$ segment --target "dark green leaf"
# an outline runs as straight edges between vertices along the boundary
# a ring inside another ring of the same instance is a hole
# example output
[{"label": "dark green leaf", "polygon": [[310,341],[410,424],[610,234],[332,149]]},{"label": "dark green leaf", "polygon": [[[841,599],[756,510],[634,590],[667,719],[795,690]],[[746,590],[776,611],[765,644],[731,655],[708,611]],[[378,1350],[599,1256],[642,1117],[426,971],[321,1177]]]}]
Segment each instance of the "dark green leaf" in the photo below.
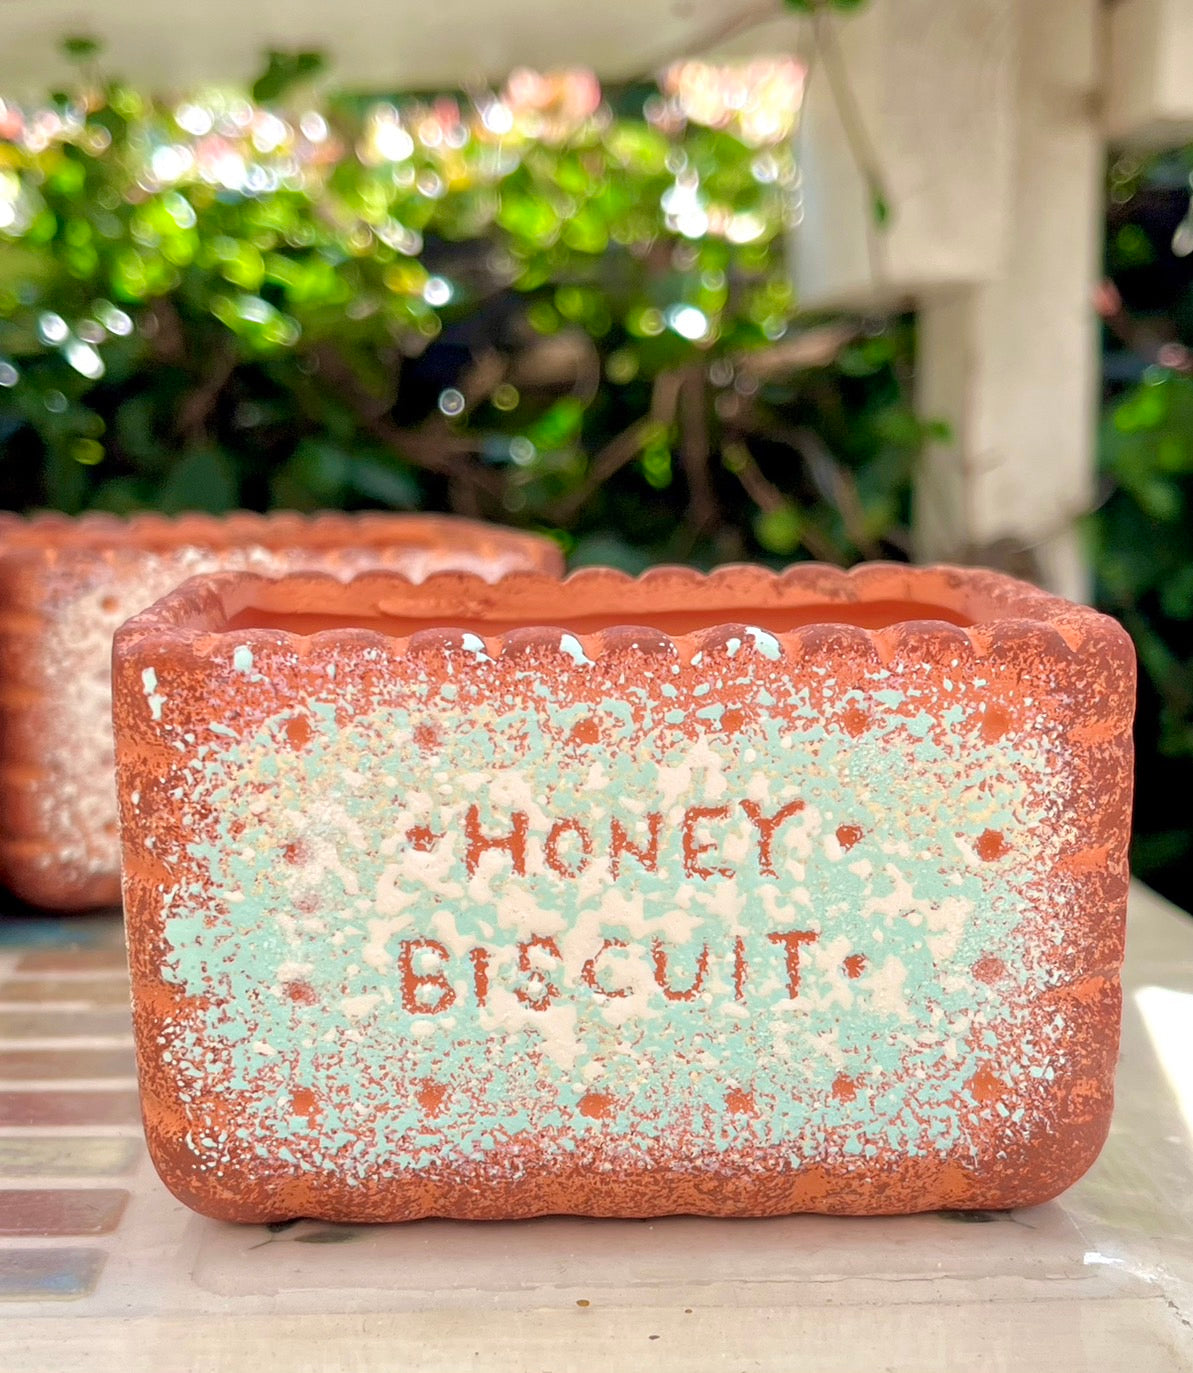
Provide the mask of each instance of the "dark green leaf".
[{"label": "dark green leaf", "polygon": [[102,43],[94,37],[81,35],[65,37],[60,44],[61,50],[65,56],[74,61],[81,62],[89,60],[96,57],[102,49]]},{"label": "dark green leaf", "polygon": [[645,570],[651,560],[644,550],[611,533],[603,534],[586,536],[577,541],[569,560],[572,567],[595,566],[610,566],[635,575]]},{"label": "dark green leaf", "polygon": [[219,450],[205,448],[191,451],[181,458],[171,470],[159,493],[159,507],[168,513],[178,513],[190,510],[222,515],[238,506],[238,484],[235,472],[227,456]]},{"label": "dark green leaf", "polygon": [[419,485],[410,472],[385,461],[359,458],[350,461],[346,474],[349,487],[359,495],[393,509],[410,510],[417,508],[420,498]]},{"label": "dark green leaf", "polygon": [[263,103],[270,103],[278,100],[296,85],[320,72],[326,63],[323,55],[314,51],[292,53],[270,50],[265,69],[253,84],[251,91],[254,100]]}]

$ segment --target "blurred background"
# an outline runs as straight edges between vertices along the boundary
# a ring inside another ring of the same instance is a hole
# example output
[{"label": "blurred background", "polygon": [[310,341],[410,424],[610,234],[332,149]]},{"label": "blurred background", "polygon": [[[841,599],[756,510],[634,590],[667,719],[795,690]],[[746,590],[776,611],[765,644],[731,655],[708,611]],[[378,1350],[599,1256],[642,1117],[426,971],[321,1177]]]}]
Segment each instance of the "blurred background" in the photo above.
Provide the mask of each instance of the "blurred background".
[{"label": "blurred background", "polygon": [[418,19],[360,0],[351,22],[312,0],[285,15],[250,1],[166,13],[135,0],[86,30],[59,0],[8,0],[0,65],[0,508],[114,512],[296,508],[449,510],[548,533],[577,565],[606,562],[634,572],[652,563],[941,558],[992,565],[1095,602],[1124,621],[1140,651],[1136,872],[1186,908],[1193,904],[1193,820],[1169,798],[1193,791],[1193,154],[1193,94],[1170,76],[1193,63],[1193,20],[1158,2],[1081,0],[815,0],[610,4],[599,13],[451,0]]}]

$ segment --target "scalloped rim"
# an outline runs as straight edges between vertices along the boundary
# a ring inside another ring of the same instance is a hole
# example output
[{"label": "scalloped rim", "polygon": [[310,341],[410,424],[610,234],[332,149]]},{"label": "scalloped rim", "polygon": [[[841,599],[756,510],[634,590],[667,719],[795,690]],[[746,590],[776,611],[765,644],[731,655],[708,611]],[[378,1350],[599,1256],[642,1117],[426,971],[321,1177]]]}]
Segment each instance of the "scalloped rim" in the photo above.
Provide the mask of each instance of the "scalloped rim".
[{"label": "scalloped rim", "polygon": [[127,517],[95,511],[76,516],[50,511],[24,515],[0,510],[0,558],[44,550],[147,551],[191,541],[221,548],[254,541],[270,546],[305,545],[316,547],[347,543],[369,546],[392,544],[420,548],[465,541],[475,544],[556,552],[560,568],[563,555],[547,536],[452,514],[412,512],[275,511],[266,513],[240,510],[221,515],[193,511],[170,515],[148,512]]},{"label": "scalloped rim", "polygon": [[[1092,644],[1105,655],[1135,654],[1127,632],[1112,618],[1000,573],[945,564],[921,566],[874,561],[848,570],[807,562],[777,572],[755,564],[731,564],[706,573],[680,566],[660,565],[635,576],[607,567],[582,568],[561,579],[537,572],[513,572],[493,584],[471,573],[440,571],[417,583],[393,571],[366,571],[345,582],[322,573],[298,573],[276,578],[237,572],[195,577],[125,624],[116,635],[117,653],[185,644],[206,656],[223,645],[267,649],[285,648],[299,656],[372,647],[390,656],[462,653],[485,659],[549,652],[575,666],[627,650],[678,657],[698,665],[702,654],[753,652],[773,657],[865,650],[883,664],[914,651],[919,656],[986,656],[997,646],[1028,641],[1035,650],[1069,657]],[[380,614],[386,589],[402,594],[406,611],[444,606],[439,622],[405,637],[369,628],[340,627],[303,634],[272,628],[224,628],[227,619],[255,601],[253,592],[288,584],[326,588],[329,600],[343,604],[366,589]],[[773,633],[755,628],[730,606],[715,606],[729,594],[745,617],[754,609],[829,603],[844,605],[896,600],[936,604],[972,621],[963,627],[943,620],[916,619],[872,630],[829,619]],[[618,614],[620,599],[641,604],[627,606],[625,623],[581,635],[547,617],[485,635],[452,627],[453,604],[460,619],[529,619],[517,604],[549,593],[574,605],[596,592],[604,604],[575,613]],[[674,610],[712,602],[709,626],[673,636],[651,627],[649,603],[666,587]]]}]

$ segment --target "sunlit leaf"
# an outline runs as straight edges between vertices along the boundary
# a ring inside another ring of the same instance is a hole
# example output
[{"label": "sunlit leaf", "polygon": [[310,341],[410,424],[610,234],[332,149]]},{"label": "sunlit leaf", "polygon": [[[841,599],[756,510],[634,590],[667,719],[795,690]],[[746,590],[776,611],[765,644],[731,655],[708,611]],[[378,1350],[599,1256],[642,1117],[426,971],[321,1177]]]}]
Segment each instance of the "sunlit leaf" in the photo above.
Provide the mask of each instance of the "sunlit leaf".
[{"label": "sunlit leaf", "polygon": [[754,533],[760,545],[768,552],[779,555],[789,555],[799,547],[804,527],[803,519],[794,505],[784,504],[759,512],[754,521]]}]

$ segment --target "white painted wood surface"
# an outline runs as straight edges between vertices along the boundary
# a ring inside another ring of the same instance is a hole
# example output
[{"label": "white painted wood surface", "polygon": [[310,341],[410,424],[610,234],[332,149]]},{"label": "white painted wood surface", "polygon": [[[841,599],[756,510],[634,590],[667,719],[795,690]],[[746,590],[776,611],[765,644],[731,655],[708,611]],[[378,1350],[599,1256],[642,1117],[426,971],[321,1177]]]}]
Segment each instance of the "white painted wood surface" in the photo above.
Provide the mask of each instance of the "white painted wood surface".
[{"label": "white painted wood surface", "polygon": [[845,65],[889,192],[891,226],[878,233],[830,85],[819,71],[811,79],[802,134],[803,217],[795,232],[796,280],[805,307],[871,309],[902,302],[919,309],[918,405],[923,415],[948,421],[953,437],[926,453],[917,487],[914,535],[918,558],[1007,564],[1068,596],[1084,600],[1089,587],[1074,525],[1092,503],[1098,340],[1091,296],[1100,266],[1103,142],[1099,113],[1102,17],[1101,0],[986,0],[961,6],[954,0],[875,0],[861,18],[838,22]]},{"label": "white painted wood surface", "polygon": [[1008,223],[1007,192],[1012,172],[1016,62],[1016,0],[875,0],[855,18],[831,22],[844,72],[887,190],[892,216],[884,232],[876,232],[870,198],[831,79],[831,54],[814,55],[810,25],[804,39],[811,68],[798,140],[802,187],[801,218],[794,235],[794,269],[800,301],[808,309],[871,309],[915,298],[930,290],[991,279],[1001,269]]},{"label": "white painted wood surface", "polygon": [[[298,1244],[302,1227],[279,1234],[205,1221],[171,1201],[142,1157],[129,1206],[95,1294],[78,1301],[7,1306],[0,1324],[0,1367],[7,1373],[294,1373],[419,1371],[423,1373],[607,1373],[611,1370],[753,1373],[1037,1373],[1186,1373],[1193,1364],[1193,928],[1193,921],[1140,887],[1131,900],[1118,1104],[1108,1144],[1093,1170],[1058,1201],[979,1225],[938,1216],[867,1220],[797,1217],[764,1221],[604,1222],[562,1219],[510,1224],[424,1223],[360,1230],[345,1244]],[[0,973],[14,959],[0,952]]]},{"label": "white painted wood surface", "polygon": [[[187,86],[198,82],[235,83],[257,75],[265,49],[318,49],[328,55],[331,81],[341,86],[382,91],[451,87],[467,82],[503,81],[511,69],[522,65],[546,70],[569,66],[586,66],[611,79],[641,75],[736,27],[730,22],[738,9],[747,17],[781,9],[777,0],[728,6],[724,0],[605,0],[600,4],[552,3],[541,0],[247,0],[190,0],[186,3],[128,0],[103,5],[67,0],[0,0],[0,91],[44,95],[48,82],[61,81],[72,69],[57,51],[62,36],[81,33],[96,36],[104,43],[103,65],[108,71],[159,89]],[[794,41],[794,20],[768,24],[754,43],[747,27],[732,48],[737,52],[773,52],[786,36]]]},{"label": "white painted wood surface", "polygon": [[1104,149],[1097,118],[1100,44],[1100,0],[1068,0],[1051,4],[1017,0],[1019,57],[1014,94],[1015,126],[1011,174],[1005,189],[1008,212],[999,268],[988,281],[921,299],[917,381],[920,412],[949,422],[953,439],[928,449],[919,480],[914,535],[919,557],[988,562],[1000,541],[1019,553],[1027,570],[1051,589],[1081,601],[1089,590],[1075,522],[1092,506],[1098,373],[1098,327],[1091,297],[1100,271]]},{"label": "white painted wood surface", "polygon": [[1193,139],[1193,7],[1188,0],[1112,0],[1108,10],[1108,63],[1104,126],[1111,141],[1146,148],[1170,147]]}]

